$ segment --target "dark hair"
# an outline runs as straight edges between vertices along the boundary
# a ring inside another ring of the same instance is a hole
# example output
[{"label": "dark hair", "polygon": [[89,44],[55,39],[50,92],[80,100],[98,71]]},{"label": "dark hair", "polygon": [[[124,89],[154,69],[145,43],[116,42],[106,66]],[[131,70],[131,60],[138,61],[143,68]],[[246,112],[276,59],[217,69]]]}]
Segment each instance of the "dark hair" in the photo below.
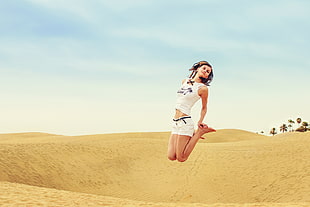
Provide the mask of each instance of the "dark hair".
[{"label": "dark hair", "polygon": [[203,65],[207,65],[208,66],[212,69],[210,74],[209,74],[208,78],[204,78],[200,77],[200,78],[205,85],[209,86],[212,81],[214,76],[213,73],[213,69],[211,65],[211,64],[206,61],[200,61],[196,63],[188,70],[192,71],[192,72],[189,77],[190,78],[194,78],[197,73],[197,69]]}]

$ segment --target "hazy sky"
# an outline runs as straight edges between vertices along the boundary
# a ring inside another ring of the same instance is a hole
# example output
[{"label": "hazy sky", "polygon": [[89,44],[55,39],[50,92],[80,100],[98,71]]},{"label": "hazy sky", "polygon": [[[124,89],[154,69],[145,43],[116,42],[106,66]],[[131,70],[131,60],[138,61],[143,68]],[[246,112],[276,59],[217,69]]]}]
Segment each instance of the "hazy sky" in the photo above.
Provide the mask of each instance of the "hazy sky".
[{"label": "hazy sky", "polygon": [[[214,67],[214,80],[210,87],[210,93],[206,123],[218,129],[229,128],[268,132],[273,127],[278,127],[289,119],[300,117],[306,121],[310,121],[309,99],[310,55],[310,2],[306,0],[265,0],[257,1],[235,0],[183,0],[90,0],[86,1],[74,0],[10,0],[0,2],[0,92],[1,96],[0,113],[0,133],[36,131],[68,135],[137,131],[166,131],[170,130],[177,90],[181,81],[189,75],[188,69],[197,61],[208,60]],[[200,104],[196,105],[191,114],[198,121]]]}]

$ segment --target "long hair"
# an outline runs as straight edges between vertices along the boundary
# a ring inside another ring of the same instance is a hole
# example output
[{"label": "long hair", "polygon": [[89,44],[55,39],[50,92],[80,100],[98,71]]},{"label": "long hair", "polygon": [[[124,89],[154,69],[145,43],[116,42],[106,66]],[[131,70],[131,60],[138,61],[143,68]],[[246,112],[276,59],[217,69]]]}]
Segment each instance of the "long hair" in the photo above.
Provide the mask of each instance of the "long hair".
[{"label": "long hair", "polygon": [[208,78],[204,78],[200,77],[200,78],[202,82],[203,83],[208,86],[209,86],[212,81],[214,76],[213,73],[213,69],[211,65],[211,64],[206,61],[200,61],[196,63],[188,70],[192,71],[192,72],[189,77],[190,79],[194,78],[198,71],[196,70],[203,65],[207,65],[208,66],[212,69],[210,74],[209,74]]}]

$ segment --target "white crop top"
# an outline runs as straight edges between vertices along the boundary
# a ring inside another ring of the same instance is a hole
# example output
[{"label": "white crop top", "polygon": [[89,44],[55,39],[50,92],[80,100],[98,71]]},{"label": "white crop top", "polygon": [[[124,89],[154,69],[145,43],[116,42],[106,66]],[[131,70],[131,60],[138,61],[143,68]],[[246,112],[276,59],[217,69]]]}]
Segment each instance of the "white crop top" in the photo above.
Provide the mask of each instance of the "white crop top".
[{"label": "white crop top", "polygon": [[194,84],[189,83],[190,79],[186,79],[179,90],[177,92],[177,99],[175,108],[179,110],[183,113],[189,115],[190,115],[191,111],[191,109],[193,106],[200,98],[198,91],[202,86],[204,86],[206,85],[202,83],[192,82]]}]

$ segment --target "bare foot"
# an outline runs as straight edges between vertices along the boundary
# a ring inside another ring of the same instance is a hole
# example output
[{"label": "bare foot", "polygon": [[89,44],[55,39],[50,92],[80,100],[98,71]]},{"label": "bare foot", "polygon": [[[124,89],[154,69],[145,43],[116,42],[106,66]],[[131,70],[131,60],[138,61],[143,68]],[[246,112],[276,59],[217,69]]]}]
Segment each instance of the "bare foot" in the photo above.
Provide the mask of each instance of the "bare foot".
[{"label": "bare foot", "polygon": [[202,135],[201,135],[200,139],[205,139],[205,138],[201,136],[207,133],[214,132],[216,132],[216,130],[210,127],[206,126],[205,127],[198,129],[201,130]]},{"label": "bare foot", "polygon": [[205,133],[215,132],[216,130],[210,127],[206,127],[208,128],[203,128],[202,131],[205,135]]}]

